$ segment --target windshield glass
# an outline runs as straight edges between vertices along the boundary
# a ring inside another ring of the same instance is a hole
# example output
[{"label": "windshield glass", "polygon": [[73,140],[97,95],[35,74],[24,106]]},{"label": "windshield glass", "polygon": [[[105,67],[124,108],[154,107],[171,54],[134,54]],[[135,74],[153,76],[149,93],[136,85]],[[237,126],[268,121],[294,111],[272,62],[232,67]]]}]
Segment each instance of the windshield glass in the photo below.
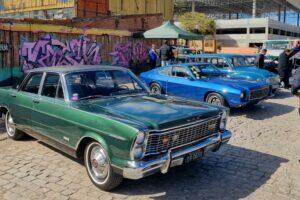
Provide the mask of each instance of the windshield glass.
[{"label": "windshield glass", "polygon": [[130,72],[122,70],[99,70],[95,71],[91,71],[77,72],[71,73],[66,75],[66,82],[70,100],[75,101],[87,99],[109,97],[137,93],[142,93],[147,91],[137,80]]},{"label": "windshield glass", "polygon": [[233,65],[235,67],[242,67],[249,66],[251,65],[246,58],[247,57],[241,56],[234,56],[236,57],[232,57],[228,59],[231,65]]}]

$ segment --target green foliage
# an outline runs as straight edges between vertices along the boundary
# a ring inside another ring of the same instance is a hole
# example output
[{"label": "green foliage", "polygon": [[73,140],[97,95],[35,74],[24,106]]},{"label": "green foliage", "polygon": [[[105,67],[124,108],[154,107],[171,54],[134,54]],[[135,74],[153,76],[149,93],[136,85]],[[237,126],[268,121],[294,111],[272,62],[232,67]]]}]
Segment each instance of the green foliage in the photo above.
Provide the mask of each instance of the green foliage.
[{"label": "green foliage", "polygon": [[214,34],[216,30],[216,26],[215,21],[211,18],[210,18],[203,13],[195,12],[189,12],[179,16],[179,21],[181,22],[182,26],[185,30],[193,32],[197,32],[196,29],[198,29],[199,33],[203,35],[207,35]]}]

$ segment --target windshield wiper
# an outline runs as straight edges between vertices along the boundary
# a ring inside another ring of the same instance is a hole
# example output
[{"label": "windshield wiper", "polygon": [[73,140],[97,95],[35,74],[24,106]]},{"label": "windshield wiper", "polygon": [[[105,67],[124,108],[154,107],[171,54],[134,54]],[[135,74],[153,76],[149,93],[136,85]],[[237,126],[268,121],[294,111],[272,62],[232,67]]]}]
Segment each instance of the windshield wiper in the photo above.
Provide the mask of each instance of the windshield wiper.
[{"label": "windshield wiper", "polygon": [[116,95],[125,95],[129,94],[140,93],[144,92],[144,90],[137,89],[135,90],[122,90],[115,92],[111,93],[111,96]]},{"label": "windshield wiper", "polygon": [[85,97],[79,98],[79,100],[83,100],[92,99],[105,97],[102,95],[89,95],[91,96],[87,96]]}]

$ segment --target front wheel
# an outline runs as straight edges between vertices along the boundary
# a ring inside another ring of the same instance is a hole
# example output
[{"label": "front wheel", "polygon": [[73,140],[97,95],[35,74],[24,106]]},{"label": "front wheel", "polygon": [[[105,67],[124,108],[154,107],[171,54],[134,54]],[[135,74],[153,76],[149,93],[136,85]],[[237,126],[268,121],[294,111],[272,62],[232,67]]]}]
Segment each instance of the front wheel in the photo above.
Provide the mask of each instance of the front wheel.
[{"label": "front wheel", "polygon": [[226,103],[224,97],[219,94],[215,93],[211,93],[209,94],[208,94],[206,98],[206,102],[214,105],[222,106],[226,106]]},{"label": "front wheel", "polygon": [[106,191],[109,191],[113,189],[119,185],[122,181],[123,177],[113,172],[108,154],[107,153],[100,143],[96,142],[90,142],[92,143],[88,144],[85,150],[84,155],[84,163],[86,167],[89,176],[94,185],[95,185],[99,188]]},{"label": "front wheel", "polygon": [[14,140],[19,140],[23,138],[24,137],[24,133],[17,129],[14,122],[13,118],[9,112],[7,112],[5,118],[5,122],[6,132],[9,138],[13,139]]},{"label": "front wheel", "polygon": [[151,93],[156,94],[162,94],[163,93],[162,89],[159,84],[155,83],[152,83],[150,87],[150,89]]}]

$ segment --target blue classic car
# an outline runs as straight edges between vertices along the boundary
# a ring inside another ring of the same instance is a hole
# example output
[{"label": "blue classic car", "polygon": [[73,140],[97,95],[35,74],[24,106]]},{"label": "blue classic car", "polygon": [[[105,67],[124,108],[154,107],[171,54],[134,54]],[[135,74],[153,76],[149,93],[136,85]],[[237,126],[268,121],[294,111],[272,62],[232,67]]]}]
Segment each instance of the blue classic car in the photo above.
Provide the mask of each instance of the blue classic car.
[{"label": "blue classic car", "polygon": [[251,104],[255,104],[268,97],[270,88],[268,84],[264,82],[250,81],[239,79],[232,79],[225,76],[220,76],[224,73],[214,66],[214,65],[206,63],[187,63],[183,64],[172,65],[155,69],[141,74],[140,78],[150,87],[152,93],[172,95],[195,100],[204,101],[212,104],[233,107],[242,107]]},{"label": "blue classic car", "polygon": [[270,86],[271,92],[274,93],[280,86],[280,81],[279,76],[266,70],[261,69],[253,67],[250,63],[248,63],[246,58],[242,55],[234,54],[199,54],[195,55],[190,55],[188,59],[189,62],[202,62],[214,64],[217,67],[224,73],[226,73],[229,77],[231,76],[243,78],[248,80],[257,81],[262,81],[268,83]]}]

